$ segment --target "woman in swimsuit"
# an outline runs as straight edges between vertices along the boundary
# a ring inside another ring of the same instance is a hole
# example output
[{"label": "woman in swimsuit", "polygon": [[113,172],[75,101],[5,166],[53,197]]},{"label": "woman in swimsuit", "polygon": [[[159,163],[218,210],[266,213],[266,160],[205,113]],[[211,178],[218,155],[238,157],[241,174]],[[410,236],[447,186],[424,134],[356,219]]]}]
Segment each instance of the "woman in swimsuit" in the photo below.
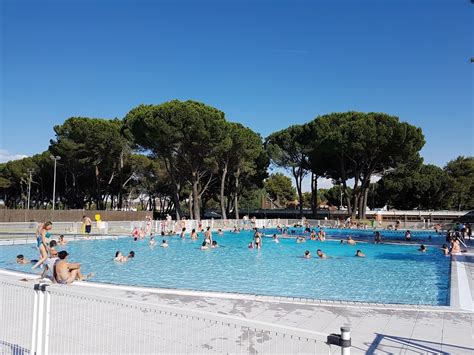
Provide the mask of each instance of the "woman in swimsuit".
[{"label": "woman in swimsuit", "polygon": [[49,221],[39,226],[37,236],[37,246],[39,250],[40,254],[40,258],[36,264],[32,267],[34,269],[41,265],[45,262],[48,257],[47,246],[47,239],[49,239],[51,235],[49,231],[52,229],[52,222]]},{"label": "woman in swimsuit", "polygon": [[261,235],[258,231],[257,228],[254,235],[255,244],[255,248],[257,249],[261,249]]}]

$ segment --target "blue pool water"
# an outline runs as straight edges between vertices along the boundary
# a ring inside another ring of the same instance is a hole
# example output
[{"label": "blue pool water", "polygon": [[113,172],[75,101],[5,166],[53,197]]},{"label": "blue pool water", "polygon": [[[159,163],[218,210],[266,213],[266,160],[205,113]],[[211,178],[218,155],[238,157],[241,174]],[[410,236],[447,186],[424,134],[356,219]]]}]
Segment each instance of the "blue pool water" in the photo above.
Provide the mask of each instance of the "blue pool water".
[{"label": "blue pool water", "polygon": [[[64,248],[70,253],[69,260],[81,262],[84,273],[95,272],[94,281],[110,283],[168,288],[230,292],[280,296],[302,297],[316,299],[411,304],[446,305],[448,300],[450,265],[450,258],[443,256],[437,247],[429,247],[426,253],[417,252],[417,245],[403,245],[375,244],[360,242],[356,246],[340,245],[338,240],[314,241],[298,244],[292,239],[281,239],[278,245],[269,238],[264,238],[263,248],[259,251],[246,248],[253,236],[249,231],[238,234],[227,233],[223,236],[213,236],[222,247],[205,251],[199,249],[203,236],[197,241],[181,240],[177,237],[167,237],[170,247],[165,249],[158,246],[148,247],[148,239],[135,242],[130,238],[95,240],[86,240],[71,242]],[[17,265],[14,258],[18,254],[23,254],[28,258],[37,258],[38,252],[32,244],[0,247],[0,268],[31,272],[30,265]],[[112,259],[116,250],[121,250],[124,254],[133,249],[137,257],[125,264],[116,264]],[[331,258],[321,260],[315,257],[319,247]],[[305,250],[310,250],[314,257],[308,260],[301,257]],[[358,248],[366,254],[366,259],[353,256]],[[157,245],[161,239],[157,237]]]}]

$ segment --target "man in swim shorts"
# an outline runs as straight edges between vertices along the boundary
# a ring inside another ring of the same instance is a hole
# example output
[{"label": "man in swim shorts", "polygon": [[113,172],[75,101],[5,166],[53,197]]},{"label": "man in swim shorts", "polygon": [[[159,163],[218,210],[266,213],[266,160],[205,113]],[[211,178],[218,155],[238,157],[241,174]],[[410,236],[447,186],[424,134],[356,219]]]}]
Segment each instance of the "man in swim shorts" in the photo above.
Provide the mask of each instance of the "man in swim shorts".
[{"label": "man in swim shorts", "polygon": [[90,234],[91,232],[92,222],[90,218],[84,215],[83,218],[84,230],[86,234]]},{"label": "man in swim shorts", "polygon": [[54,278],[58,284],[66,284],[70,285],[73,281],[78,280],[82,281],[86,279],[92,275],[89,275],[85,277],[81,274],[80,265],[79,263],[70,263],[66,260],[68,255],[67,251],[60,251],[58,254],[59,260],[55,263],[54,268]]}]

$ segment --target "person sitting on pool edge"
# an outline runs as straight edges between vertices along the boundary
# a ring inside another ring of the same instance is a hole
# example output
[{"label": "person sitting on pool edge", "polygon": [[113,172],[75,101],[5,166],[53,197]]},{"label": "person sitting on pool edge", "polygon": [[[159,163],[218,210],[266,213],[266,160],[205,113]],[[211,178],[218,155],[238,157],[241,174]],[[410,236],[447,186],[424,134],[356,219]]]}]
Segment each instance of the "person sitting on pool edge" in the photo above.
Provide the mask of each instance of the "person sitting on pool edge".
[{"label": "person sitting on pool edge", "polygon": [[426,246],[422,244],[421,244],[419,249],[417,250],[421,252],[426,252],[427,250]]},{"label": "person sitting on pool edge", "polygon": [[318,249],[317,252],[317,256],[322,259],[322,258],[326,258],[327,257],[325,253],[323,253],[321,249]]},{"label": "person sitting on pool edge", "polygon": [[163,239],[161,244],[160,246],[164,248],[170,247],[169,246],[166,240],[164,239]]},{"label": "person sitting on pool edge", "polygon": [[208,250],[209,248],[206,242],[204,241],[203,241],[201,246],[200,249],[203,250]]},{"label": "person sitting on pool edge", "polygon": [[66,284],[70,285],[73,281],[77,280],[82,281],[87,279],[93,276],[92,273],[86,276],[81,275],[80,264],[78,263],[68,263],[66,259],[69,254],[63,250],[58,253],[59,260],[55,263],[54,268],[54,278],[58,284]]},{"label": "person sitting on pool edge", "polygon": [[357,250],[355,256],[358,257],[365,257],[365,255],[361,250]]},{"label": "person sitting on pool edge", "polygon": [[308,259],[311,258],[311,254],[309,250],[306,250],[304,254],[304,258]]}]

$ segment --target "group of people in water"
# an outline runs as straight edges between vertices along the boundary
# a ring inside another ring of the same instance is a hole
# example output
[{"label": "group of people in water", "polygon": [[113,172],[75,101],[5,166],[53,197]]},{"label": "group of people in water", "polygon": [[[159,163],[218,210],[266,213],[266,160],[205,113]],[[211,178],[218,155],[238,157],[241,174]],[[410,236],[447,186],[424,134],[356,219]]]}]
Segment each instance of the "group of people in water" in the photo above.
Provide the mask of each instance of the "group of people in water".
[{"label": "group of people in water", "polygon": [[[62,234],[56,241],[51,238],[52,222],[49,221],[38,225],[36,232],[36,245],[39,252],[39,259],[30,260],[21,254],[16,256],[16,264],[33,264],[32,269],[43,268],[41,278],[48,277],[54,282],[62,284],[70,284],[76,280],[84,280],[93,276],[93,274],[83,275],[81,271],[81,264],[69,262],[68,258],[69,254],[66,250],[57,251],[57,247],[66,245],[67,241]],[[465,237],[471,233],[470,226],[461,225],[456,228],[447,232],[446,237],[446,243],[442,245],[441,251],[445,255],[455,255],[462,252],[461,245],[466,246]],[[294,235],[295,243],[304,243],[308,240],[324,242],[326,238],[326,233],[322,227],[318,231],[306,227],[302,235]],[[148,246],[154,247],[157,243],[151,229],[151,219],[148,217],[146,228],[134,228],[131,235],[134,241],[142,240],[149,236]],[[162,231],[160,247],[165,248],[169,247],[166,236],[178,236],[183,239],[199,240],[197,229],[192,229],[188,238],[184,226],[179,233]],[[220,244],[214,239],[210,226],[205,229],[199,229],[203,234],[203,240],[199,248],[201,250],[206,250],[218,248]],[[248,244],[249,249],[262,249],[264,237],[263,232],[254,226],[253,238]],[[118,250],[112,260],[118,263],[125,263],[134,258],[136,253],[132,250],[126,255]],[[275,234],[268,236],[274,243],[279,243],[280,237],[288,237],[286,228],[280,227],[280,235]],[[374,231],[374,244],[382,243],[382,236],[380,231]],[[340,244],[354,245],[358,243],[349,235],[346,240],[341,240]],[[324,259],[329,257],[320,249],[316,249],[317,258]],[[410,242],[412,238],[412,234],[408,229],[405,233],[405,241]],[[424,253],[428,250],[425,244],[420,244],[418,251]],[[355,253],[355,257],[367,257],[359,248]],[[312,258],[311,252],[307,249],[302,256],[306,259]],[[223,229],[217,229],[217,235],[224,235]],[[234,226],[233,233],[240,233],[240,229]]]},{"label": "group of people in water", "polygon": [[61,284],[70,284],[76,280],[84,280],[93,276],[93,274],[83,275],[81,271],[81,267],[80,263],[73,263],[68,261],[69,253],[65,250],[57,251],[56,247],[66,245],[67,242],[62,234],[57,241],[52,239],[51,236],[52,222],[48,221],[38,225],[36,231],[36,245],[40,255],[38,260],[29,260],[21,254],[16,256],[16,262],[19,264],[33,264],[32,269],[43,268],[41,278],[49,277],[53,282]]}]

